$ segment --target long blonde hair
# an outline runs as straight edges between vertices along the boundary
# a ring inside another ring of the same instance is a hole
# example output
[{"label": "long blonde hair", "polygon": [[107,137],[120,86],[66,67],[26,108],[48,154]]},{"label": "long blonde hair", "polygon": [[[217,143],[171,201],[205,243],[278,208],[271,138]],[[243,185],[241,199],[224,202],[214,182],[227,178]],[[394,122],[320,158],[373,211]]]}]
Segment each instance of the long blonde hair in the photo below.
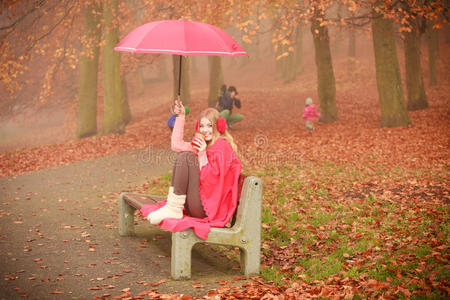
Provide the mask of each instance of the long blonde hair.
[{"label": "long blonde hair", "polygon": [[233,138],[227,129],[222,135],[218,130],[217,127],[217,122],[220,117],[221,119],[221,116],[219,112],[214,108],[207,108],[201,112],[199,119],[199,121],[203,118],[205,118],[209,120],[213,126],[213,135],[212,140],[208,143],[208,147],[209,147],[214,144],[219,137],[223,137],[231,146],[233,150],[237,153],[237,146],[234,142]]}]

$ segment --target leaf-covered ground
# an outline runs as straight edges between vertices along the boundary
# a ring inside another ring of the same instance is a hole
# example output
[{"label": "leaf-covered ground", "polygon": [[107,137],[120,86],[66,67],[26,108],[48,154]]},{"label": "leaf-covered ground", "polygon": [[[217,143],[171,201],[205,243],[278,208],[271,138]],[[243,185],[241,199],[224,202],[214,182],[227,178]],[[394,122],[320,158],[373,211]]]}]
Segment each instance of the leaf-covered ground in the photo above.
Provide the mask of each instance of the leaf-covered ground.
[{"label": "leaf-covered ground", "polygon": [[[336,62],[337,101],[339,121],[329,124],[317,124],[314,133],[307,132],[300,117],[306,96],[313,96],[317,104],[315,77],[305,73],[298,76],[296,81],[286,85],[263,77],[257,83],[254,76],[259,69],[252,69],[253,75],[243,79],[238,88],[243,104],[241,112],[246,118],[230,131],[237,142],[245,173],[261,177],[264,185],[263,210],[262,277],[255,277],[243,286],[235,286],[232,281],[224,283],[222,288],[207,293],[205,297],[219,296],[232,299],[258,299],[270,295],[288,299],[304,297],[341,298],[376,297],[393,298],[448,297],[450,287],[449,252],[449,117],[449,71],[445,56],[440,66],[440,85],[426,88],[430,107],[424,110],[409,113],[413,125],[405,128],[379,128],[379,107],[373,66],[373,62],[361,61],[348,70],[348,61],[342,60]],[[131,149],[144,149],[148,147],[168,148],[170,133],[165,124],[168,116],[166,105],[161,105],[142,115],[129,126],[126,134],[96,137],[50,145],[39,146],[0,154],[0,175],[7,176],[120,152]],[[207,89],[193,89],[193,101],[189,104],[192,114],[187,123],[186,136],[192,136],[194,117],[204,106]],[[161,295],[154,289],[142,294],[129,296],[167,299],[178,295]],[[151,184],[164,190],[168,180],[156,179]]]}]

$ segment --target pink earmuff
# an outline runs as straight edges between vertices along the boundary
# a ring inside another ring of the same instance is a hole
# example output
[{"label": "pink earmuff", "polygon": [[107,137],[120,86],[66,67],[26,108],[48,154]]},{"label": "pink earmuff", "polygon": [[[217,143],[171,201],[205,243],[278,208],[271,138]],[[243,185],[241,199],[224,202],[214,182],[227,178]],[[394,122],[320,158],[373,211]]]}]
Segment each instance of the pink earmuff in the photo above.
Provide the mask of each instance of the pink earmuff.
[{"label": "pink earmuff", "polygon": [[224,133],[227,128],[227,125],[225,119],[222,117],[220,117],[217,121],[217,129],[221,134]]},{"label": "pink earmuff", "polygon": [[[219,133],[223,134],[227,128],[227,125],[225,119],[222,117],[220,117],[217,121],[217,129],[219,132]],[[195,131],[197,132],[199,129],[199,120],[197,120],[195,124]]]}]

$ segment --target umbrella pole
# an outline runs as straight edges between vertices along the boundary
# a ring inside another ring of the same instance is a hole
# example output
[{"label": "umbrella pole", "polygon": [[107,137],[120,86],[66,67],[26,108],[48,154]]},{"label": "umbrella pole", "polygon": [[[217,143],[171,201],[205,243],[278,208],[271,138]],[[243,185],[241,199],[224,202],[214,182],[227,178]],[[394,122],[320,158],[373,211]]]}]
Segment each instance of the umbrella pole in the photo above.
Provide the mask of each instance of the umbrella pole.
[{"label": "umbrella pole", "polygon": [[182,62],[182,55],[180,55],[179,68],[179,73],[178,90],[178,98],[180,98],[181,94],[181,84]]}]

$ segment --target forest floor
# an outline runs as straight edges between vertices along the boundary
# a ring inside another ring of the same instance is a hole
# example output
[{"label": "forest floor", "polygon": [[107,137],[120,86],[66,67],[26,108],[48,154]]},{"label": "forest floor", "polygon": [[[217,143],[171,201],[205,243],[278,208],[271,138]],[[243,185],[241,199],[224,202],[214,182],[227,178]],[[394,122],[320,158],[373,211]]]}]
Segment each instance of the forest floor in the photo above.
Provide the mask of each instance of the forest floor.
[{"label": "forest floor", "polygon": [[[328,124],[318,123],[314,132],[307,132],[301,119],[305,98],[311,96],[317,104],[315,72],[304,72],[292,83],[285,84],[263,74],[261,64],[230,71],[224,78],[234,78],[227,83],[237,86],[243,105],[240,111],[246,118],[230,130],[238,146],[245,173],[261,177],[264,185],[262,276],[241,283],[235,264],[235,249],[217,250],[223,261],[231,261],[230,273],[224,273],[197,259],[193,282],[176,282],[169,279],[168,237],[162,231],[154,232],[139,219],[139,238],[119,238],[117,232],[117,196],[123,190],[165,192],[170,176],[170,133],[167,126],[170,84],[155,84],[150,92],[131,103],[135,117],[124,135],[97,136],[80,140],[69,140],[11,150],[0,154],[0,170],[3,206],[0,212],[2,267],[4,278],[1,288],[9,298],[27,294],[30,298],[40,298],[49,293],[63,298],[106,296],[138,297],[147,294],[153,297],[167,293],[179,293],[195,296],[261,297],[265,294],[292,296],[329,297],[410,297],[416,295],[447,297],[449,290],[449,151],[450,75],[448,57],[443,57],[439,69],[439,86],[426,88],[430,108],[409,113],[412,125],[401,128],[379,128],[380,113],[373,60],[335,60],[335,70],[339,121]],[[205,106],[208,87],[193,79],[192,97],[185,135],[192,137],[195,117]],[[66,128],[74,130],[73,118]],[[313,69],[309,60],[305,70]],[[51,137],[51,130],[41,132]],[[162,167],[153,170],[153,163]]]}]

